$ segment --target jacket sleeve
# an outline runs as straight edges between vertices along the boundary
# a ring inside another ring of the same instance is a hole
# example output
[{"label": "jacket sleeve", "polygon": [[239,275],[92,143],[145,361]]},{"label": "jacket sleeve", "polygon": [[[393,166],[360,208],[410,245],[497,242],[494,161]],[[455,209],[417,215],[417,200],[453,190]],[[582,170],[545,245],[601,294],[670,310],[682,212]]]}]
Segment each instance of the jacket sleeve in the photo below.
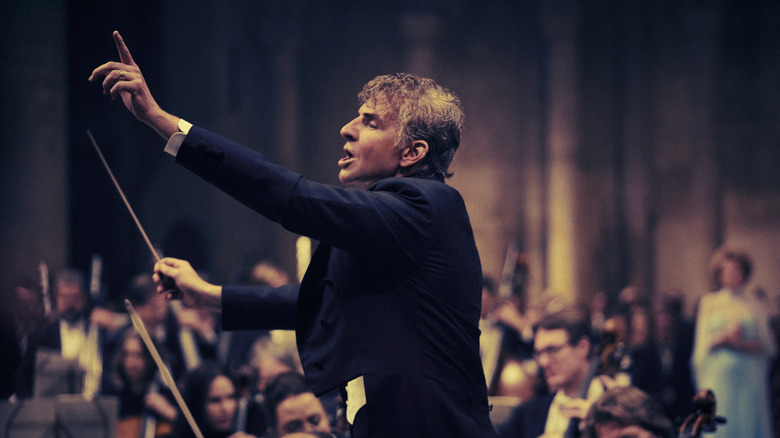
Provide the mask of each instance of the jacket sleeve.
[{"label": "jacket sleeve", "polygon": [[276,288],[265,286],[223,286],[222,301],[222,328],[226,330],[263,330],[284,329],[291,330],[295,329],[296,304],[300,285],[296,283]]},{"label": "jacket sleeve", "polygon": [[194,125],[181,145],[176,161],[222,191],[292,232],[310,237],[341,249],[363,255],[380,254],[395,259],[420,260],[429,248],[416,243],[429,242],[436,231],[432,199],[439,198],[439,193],[433,195],[428,191],[432,187],[445,191],[454,191],[441,182],[422,183],[415,178],[387,178],[366,191],[338,187],[309,181],[298,174],[271,162],[262,154]]}]

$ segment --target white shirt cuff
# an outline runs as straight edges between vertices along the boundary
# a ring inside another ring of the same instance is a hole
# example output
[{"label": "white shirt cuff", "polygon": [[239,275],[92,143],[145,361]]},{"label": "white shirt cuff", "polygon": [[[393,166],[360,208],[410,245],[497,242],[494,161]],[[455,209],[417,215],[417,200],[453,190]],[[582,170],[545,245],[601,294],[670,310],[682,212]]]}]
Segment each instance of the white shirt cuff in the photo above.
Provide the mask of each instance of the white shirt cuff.
[{"label": "white shirt cuff", "polygon": [[181,132],[174,133],[169,139],[164,150],[167,153],[175,157],[177,155],[183,141],[190,129],[193,125],[185,120],[181,118],[178,123],[178,127]]}]

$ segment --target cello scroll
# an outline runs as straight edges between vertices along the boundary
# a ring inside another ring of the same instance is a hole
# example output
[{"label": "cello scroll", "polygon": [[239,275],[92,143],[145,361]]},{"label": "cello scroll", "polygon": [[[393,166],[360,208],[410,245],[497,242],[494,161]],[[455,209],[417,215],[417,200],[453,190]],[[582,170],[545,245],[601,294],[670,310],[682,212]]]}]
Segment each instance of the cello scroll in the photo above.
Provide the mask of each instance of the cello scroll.
[{"label": "cello scroll", "polygon": [[716,406],[717,404],[715,395],[713,391],[709,389],[702,389],[697,392],[693,399],[693,404],[694,410],[685,420],[680,428],[678,438],[699,438],[703,432],[711,433],[715,431],[718,424],[726,424],[726,418],[716,415]]}]

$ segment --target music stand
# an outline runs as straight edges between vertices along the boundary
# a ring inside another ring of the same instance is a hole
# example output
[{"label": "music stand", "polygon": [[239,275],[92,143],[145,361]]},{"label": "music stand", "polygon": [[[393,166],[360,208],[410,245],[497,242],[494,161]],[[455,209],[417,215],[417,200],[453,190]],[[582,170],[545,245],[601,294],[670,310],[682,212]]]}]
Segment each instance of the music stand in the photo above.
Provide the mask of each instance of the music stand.
[{"label": "music stand", "polygon": [[67,438],[73,437],[110,438],[115,436],[119,411],[119,400],[117,396],[97,396],[92,400],[87,400],[81,395],[66,394],[56,397],[57,424],[60,437]]},{"label": "music stand", "polygon": [[51,349],[39,349],[36,353],[36,359],[34,383],[34,397],[50,397],[62,394],[68,394],[79,393],[81,388],[83,372],[75,359],[67,360],[62,357],[59,351]]},{"label": "music stand", "polygon": [[56,415],[55,400],[50,398],[28,399],[15,402],[5,401],[0,401],[0,436],[7,438],[54,438],[56,434]]}]

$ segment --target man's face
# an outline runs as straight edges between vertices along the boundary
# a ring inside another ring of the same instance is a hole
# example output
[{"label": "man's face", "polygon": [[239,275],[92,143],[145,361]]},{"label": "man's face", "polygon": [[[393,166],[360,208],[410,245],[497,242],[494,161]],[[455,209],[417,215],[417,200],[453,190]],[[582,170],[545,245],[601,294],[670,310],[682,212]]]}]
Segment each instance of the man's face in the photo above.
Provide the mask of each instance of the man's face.
[{"label": "man's face", "polygon": [[84,289],[78,283],[62,282],[57,283],[57,294],[56,298],[57,308],[62,318],[71,321],[75,321],[82,313],[86,306],[86,295]]},{"label": "man's face", "polygon": [[635,425],[627,426],[621,426],[614,422],[610,422],[603,424],[595,425],[596,434],[598,438],[656,438],[656,436],[650,432]]},{"label": "man's face", "polygon": [[277,428],[279,436],[284,436],[288,434],[299,432],[330,432],[329,419],[321,403],[312,392],[306,392],[288,398],[281,402],[276,408],[277,420]]},{"label": "man's face", "polygon": [[340,133],[347,141],[344,147],[345,155],[338,163],[340,168],[339,179],[344,184],[359,186],[364,189],[384,178],[400,175],[400,165],[401,151],[395,149],[395,142],[398,132],[398,128],[388,112],[388,107],[385,101],[381,100],[374,105],[364,104],[359,110],[359,115],[343,127]]},{"label": "man's face", "polygon": [[147,302],[137,307],[136,310],[139,316],[146,326],[150,328],[156,328],[164,322],[167,316],[168,308],[168,302],[164,295],[155,293]]},{"label": "man's face", "polygon": [[588,366],[587,358],[589,347],[588,341],[582,339],[574,345],[569,344],[569,334],[563,329],[546,330],[539,328],[536,333],[534,339],[534,345],[535,357],[551,390],[555,391],[561,390],[570,396],[576,396],[580,385]]}]

